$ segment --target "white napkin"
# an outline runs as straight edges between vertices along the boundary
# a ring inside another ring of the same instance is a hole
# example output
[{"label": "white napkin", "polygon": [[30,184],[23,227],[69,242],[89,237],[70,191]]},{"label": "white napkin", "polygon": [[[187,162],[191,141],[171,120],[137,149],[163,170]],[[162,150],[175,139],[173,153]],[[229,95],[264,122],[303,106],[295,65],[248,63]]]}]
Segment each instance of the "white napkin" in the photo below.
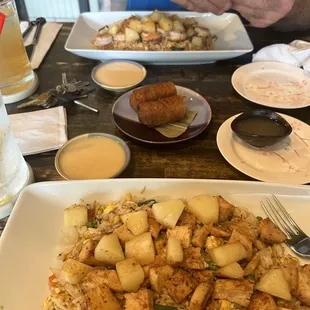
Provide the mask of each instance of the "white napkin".
[{"label": "white napkin", "polygon": [[255,54],[253,56],[253,62],[264,61],[271,61],[280,62],[288,64],[299,67],[303,67],[304,70],[310,73],[310,42],[303,41],[299,40],[295,40],[288,45],[286,44],[276,44],[263,48]]},{"label": "white napkin", "polygon": [[[40,65],[51,46],[55,39],[62,26],[62,24],[55,23],[51,22],[47,22],[43,27],[37,44],[31,61],[31,65],[34,70],[38,68]],[[27,46],[32,43],[36,28],[35,26],[27,36],[24,42],[25,46]],[[25,31],[27,27],[25,23],[21,23],[21,28],[23,33]]]},{"label": "white napkin", "polygon": [[13,132],[16,138],[21,151],[24,156],[34,154],[55,150],[59,149],[68,140],[67,135],[67,122],[66,111],[63,106],[32,112],[9,115],[9,118]]}]

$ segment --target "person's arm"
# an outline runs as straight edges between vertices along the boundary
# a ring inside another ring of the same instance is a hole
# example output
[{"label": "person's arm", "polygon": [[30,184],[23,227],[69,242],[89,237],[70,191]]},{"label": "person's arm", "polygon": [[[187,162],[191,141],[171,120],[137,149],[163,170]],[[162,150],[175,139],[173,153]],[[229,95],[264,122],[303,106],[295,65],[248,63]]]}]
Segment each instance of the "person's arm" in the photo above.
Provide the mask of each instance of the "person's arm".
[{"label": "person's arm", "polygon": [[310,0],[295,0],[295,3],[291,11],[283,18],[272,26],[275,30],[284,31],[303,30],[310,29]]}]

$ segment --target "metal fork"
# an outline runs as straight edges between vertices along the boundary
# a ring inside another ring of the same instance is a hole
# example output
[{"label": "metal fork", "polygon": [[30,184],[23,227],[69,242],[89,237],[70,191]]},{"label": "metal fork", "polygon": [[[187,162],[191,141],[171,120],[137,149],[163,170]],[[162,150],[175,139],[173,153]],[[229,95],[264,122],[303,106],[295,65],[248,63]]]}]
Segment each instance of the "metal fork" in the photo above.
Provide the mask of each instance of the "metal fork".
[{"label": "metal fork", "polygon": [[288,239],[286,241],[287,244],[291,249],[294,252],[298,255],[306,258],[310,258],[310,239],[302,230],[296,223],[290,215],[276,196],[272,195],[273,199],[275,203],[273,204],[269,198],[266,198],[267,204],[261,201],[261,205],[266,214],[272,221],[275,225],[279,226],[286,235]]}]

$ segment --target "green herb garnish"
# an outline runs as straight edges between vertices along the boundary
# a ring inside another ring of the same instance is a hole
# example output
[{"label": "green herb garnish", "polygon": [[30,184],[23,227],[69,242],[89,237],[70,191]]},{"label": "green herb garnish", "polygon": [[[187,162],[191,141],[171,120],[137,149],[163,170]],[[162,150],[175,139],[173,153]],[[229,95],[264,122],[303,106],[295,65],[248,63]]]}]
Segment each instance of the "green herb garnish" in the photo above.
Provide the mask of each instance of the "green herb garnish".
[{"label": "green herb garnish", "polygon": [[156,203],[156,200],[152,199],[148,200],[139,202],[137,202],[137,206],[150,205],[148,204],[152,203],[151,206],[155,203]]},{"label": "green herb garnish", "polygon": [[255,281],[256,280],[255,275],[251,274],[247,276],[246,275],[245,279],[250,280],[254,280]]},{"label": "green herb garnish", "polygon": [[256,218],[258,222],[260,222],[264,219],[260,216],[257,216]]},{"label": "green herb garnish", "polygon": [[156,304],[154,306],[154,310],[177,310],[177,308],[175,307],[162,305]]},{"label": "green herb garnish", "polygon": [[95,222],[91,221],[90,221],[87,223],[87,227],[90,228],[96,228],[97,226]]},{"label": "green herb garnish", "polygon": [[209,262],[208,264],[208,268],[207,269],[215,271],[220,269],[220,267],[212,262]]},{"label": "green herb garnish", "polygon": [[184,48],[179,47],[175,46],[172,46],[171,49],[173,51],[184,51]]},{"label": "green herb garnish", "polygon": [[104,26],[97,31],[101,32],[99,31],[106,29],[104,28],[109,28],[108,25],[106,25]]}]

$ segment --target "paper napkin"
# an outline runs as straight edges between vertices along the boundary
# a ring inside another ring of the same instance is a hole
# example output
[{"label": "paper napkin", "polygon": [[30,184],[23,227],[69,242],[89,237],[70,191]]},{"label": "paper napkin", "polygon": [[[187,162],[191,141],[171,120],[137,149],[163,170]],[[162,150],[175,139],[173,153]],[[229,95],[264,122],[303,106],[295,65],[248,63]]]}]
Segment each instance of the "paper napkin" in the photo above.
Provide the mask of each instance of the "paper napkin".
[{"label": "paper napkin", "polygon": [[[55,39],[62,26],[62,24],[51,22],[47,22],[43,27],[37,44],[31,61],[31,65],[34,70],[38,68],[40,65],[51,46]],[[26,38],[24,42],[25,46],[27,46],[32,43],[36,27],[34,27]],[[25,31],[25,26],[26,25],[22,24],[21,25],[22,33],[24,29]]]},{"label": "paper napkin", "polygon": [[295,40],[289,44],[276,44],[268,46],[263,48],[255,54],[253,56],[253,62],[264,61],[271,61],[280,62],[303,68],[306,71],[310,73],[310,42],[303,41],[299,40]]},{"label": "paper napkin", "polygon": [[63,106],[32,112],[9,115],[9,118],[13,132],[17,140],[20,149],[23,155],[28,155],[40,153],[59,149],[68,140],[67,135],[67,122],[66,111]]}]

